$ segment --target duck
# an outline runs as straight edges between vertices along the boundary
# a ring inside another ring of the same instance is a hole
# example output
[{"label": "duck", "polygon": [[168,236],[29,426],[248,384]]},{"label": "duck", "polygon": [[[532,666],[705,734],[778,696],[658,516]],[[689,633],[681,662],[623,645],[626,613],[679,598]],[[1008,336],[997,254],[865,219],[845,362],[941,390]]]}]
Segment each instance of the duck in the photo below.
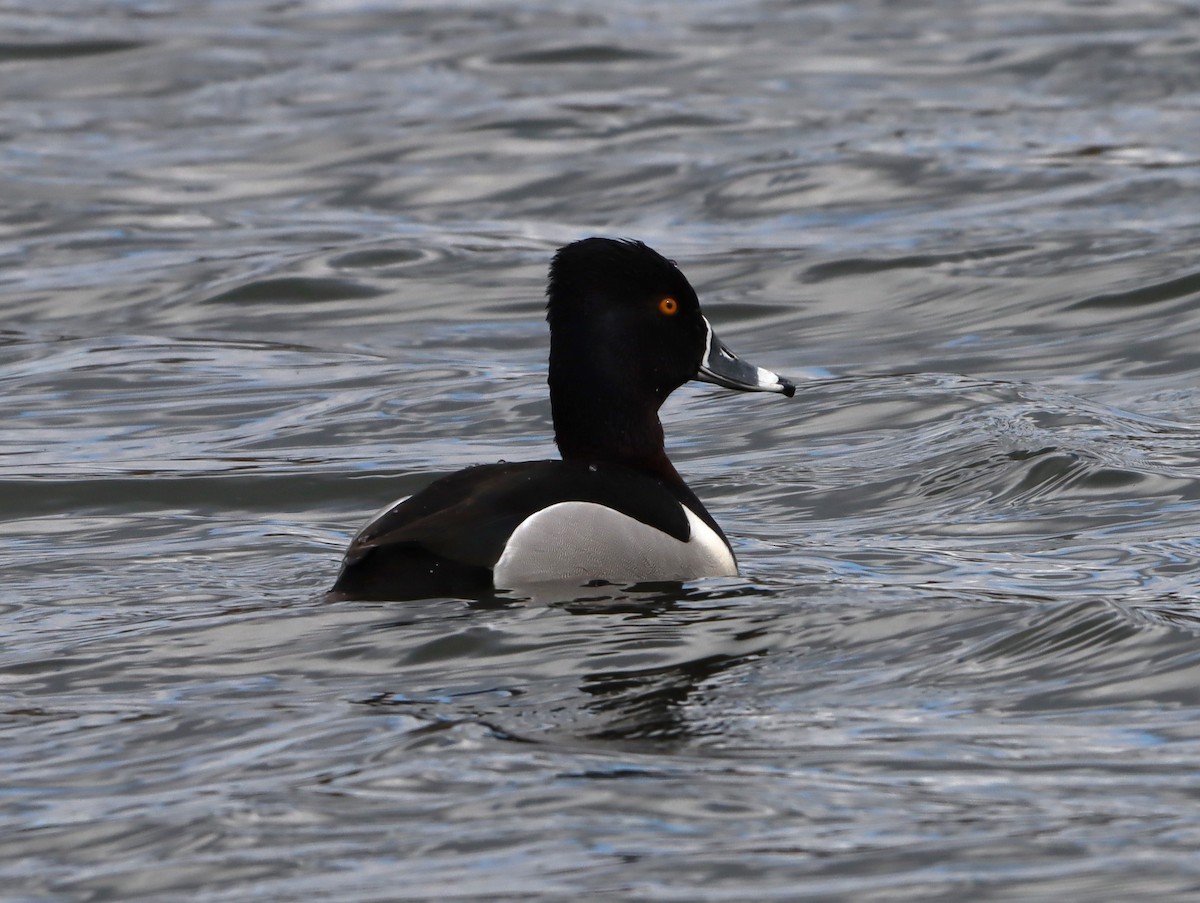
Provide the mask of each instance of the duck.
[{"label": "duck", "polygon": [[738,358],[718,337],[702,311],[696,292],[677,265],[639,240],[590,236],[563,246],[554,254],[549,268],[546,313],[550,336],[548,383],[555,442],[561,459],[480,464],[449,474],[384,509],[352,538],[329,596],[334,599],[398,600],[442,597],[483,598],[532,586],[668,583],[738,575],[738,564],[728,538],[667,457],[659,409],[671,393],[692,379],[739,391],[796,394],[794,381]]}]

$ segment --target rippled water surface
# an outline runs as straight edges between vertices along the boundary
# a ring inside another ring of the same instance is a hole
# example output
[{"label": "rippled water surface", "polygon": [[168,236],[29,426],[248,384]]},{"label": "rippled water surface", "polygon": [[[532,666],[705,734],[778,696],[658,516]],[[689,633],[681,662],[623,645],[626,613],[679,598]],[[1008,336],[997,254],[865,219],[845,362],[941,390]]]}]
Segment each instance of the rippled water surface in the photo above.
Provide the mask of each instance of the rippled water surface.
[{"label": "rippled water surface", "polygon": [[[31,2],[0,4],[0,411],[0,613],[0,894],[11,900],[393,900],[1194,899],[1200,887],[1200,17],[1194,3],[705,3]],[[663,410],[672,458],[735,542],[739,578],[490,605],[438,599],[400,604],[322,602],[349,536],[379,506],[467,463],[552,456],[541,306],[545,265],[556,246],[589,233],[638,236],[680,262],[731,347],[804,383],[794,400],[686,387]]]}]

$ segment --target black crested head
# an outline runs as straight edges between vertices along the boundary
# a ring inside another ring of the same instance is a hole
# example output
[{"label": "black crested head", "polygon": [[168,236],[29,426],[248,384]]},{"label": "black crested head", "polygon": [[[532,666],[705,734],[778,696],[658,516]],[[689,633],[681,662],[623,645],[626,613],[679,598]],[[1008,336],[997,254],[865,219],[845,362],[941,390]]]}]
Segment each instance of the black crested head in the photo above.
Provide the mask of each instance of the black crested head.
[{"label": "black crested head", "polygon": [[687,299],[693,307],[698,307],[696,294],[676,264],[643,243],[632,239],[618,239],[591,237],[574,242],[559,249],[552,260],[549,273],[547,313],[552,324],[556,316],[582,304],[628,301],[654,293],[681,294],[680,303]]},{"label": "black crested head", "polygon": [[594,237],[572,243],[557,251],[549,270],[547,317],[551,330],[551,389],[555,390],[556,372],[573,381],[582,378],[593,380],[596,392],[622,384],[653,399],[655,410],[672,391],[696,375],[702,359],[707,331],[693,287],[674,263],[639,241]]}]

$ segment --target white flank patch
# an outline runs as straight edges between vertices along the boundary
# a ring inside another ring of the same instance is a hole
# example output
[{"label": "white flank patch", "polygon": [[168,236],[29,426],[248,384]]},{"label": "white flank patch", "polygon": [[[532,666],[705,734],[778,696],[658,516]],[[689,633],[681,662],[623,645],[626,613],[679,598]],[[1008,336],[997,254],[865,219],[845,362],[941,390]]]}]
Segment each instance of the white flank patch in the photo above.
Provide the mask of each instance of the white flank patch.
[{"label": "white flank patch", "polygon": [[686,543],[617,511],[595,503],[574,501],[557,503],[530,516],[513,531],[493,571],[496,588],[514,588],[532,583],[559,582],[582,583],[596,579],[618,582],[634,582],[695,579],[705,577],[737,575],[736,562],[729,548],[713,530],[684,505],[692,536]]}]

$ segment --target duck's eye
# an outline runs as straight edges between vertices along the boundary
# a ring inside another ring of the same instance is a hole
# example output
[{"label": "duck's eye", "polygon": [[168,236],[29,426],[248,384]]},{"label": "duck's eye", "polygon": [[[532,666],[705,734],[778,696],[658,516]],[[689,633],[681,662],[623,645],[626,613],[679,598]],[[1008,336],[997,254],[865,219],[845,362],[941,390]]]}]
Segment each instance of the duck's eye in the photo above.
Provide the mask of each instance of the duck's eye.
[{"label": "duck's eye", "polygon": [[678,302],[673,297],[664,297],[659,301],[658,308],[663,315],[672,316],[676,314],[679,308]]}]

